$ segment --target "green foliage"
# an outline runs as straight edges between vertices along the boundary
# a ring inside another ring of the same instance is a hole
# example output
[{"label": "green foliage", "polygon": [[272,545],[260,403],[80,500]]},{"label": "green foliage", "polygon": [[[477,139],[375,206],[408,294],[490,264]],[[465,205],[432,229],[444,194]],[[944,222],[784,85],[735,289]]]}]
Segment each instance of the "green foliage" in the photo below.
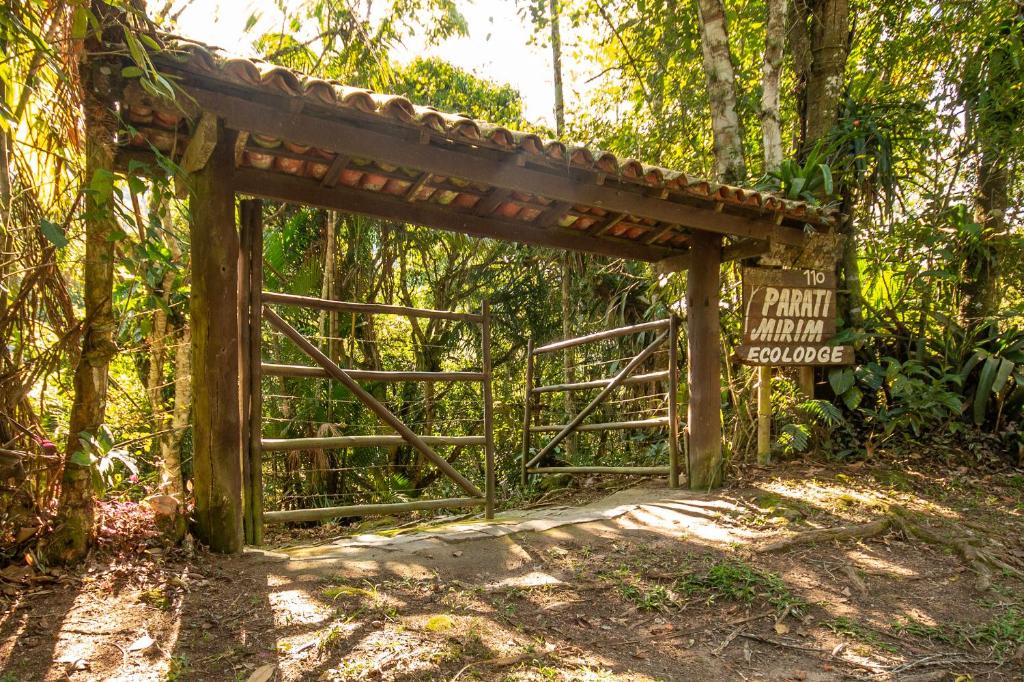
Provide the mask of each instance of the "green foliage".
[{"label": "green foliage", "polygon": [[765,573],[736,558],[712,562],[704,572],[689,574],[677,581],[676,586],[681,591],[694,596],[700,596],[710,604],[722,599],[747,603],[763,601],[781,611],[787,610],[798,615],[807,608],[807,603],[797,596],[793,595],[781,577],[774,573]]},{"label": "green foliage", "polygon": [[820,141],[809,152],[802,163],[793,159],[786,159],[782,161],[778,170],[769,172],[757,185],[758,189],[775,192],[791,200],[800,200],[813,204],[826,203],[835,190],[831,170],[827,162],[828,152]]}]

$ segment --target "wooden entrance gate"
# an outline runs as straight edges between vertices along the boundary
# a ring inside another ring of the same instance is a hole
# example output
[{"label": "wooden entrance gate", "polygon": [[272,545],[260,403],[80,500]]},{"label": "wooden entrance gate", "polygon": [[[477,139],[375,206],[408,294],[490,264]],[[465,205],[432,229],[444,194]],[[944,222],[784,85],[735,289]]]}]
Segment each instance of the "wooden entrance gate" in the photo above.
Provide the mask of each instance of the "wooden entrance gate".
[{"label": "wooden entrance gate", "polygon": [[[243,318],[250,322],[241,329],[241,341],[249,349],[242,364],[242,429],[248,444],[243,462],[243,505],[247,542],[261,543],[263,523],[297,522],[434,509],[484,506],[486,518],[493,518],[495,494],[489,308],[485,301],[479,314],[386,305],[348,302],[262,291],[262,236],[257,202],[243,202],[240,278],[246,281],[247,300],[241,302]],[[396,503],[381,503],[264,511],[264,453],[304,450],[341,450],[355,448],[396,447],[408,445],[462,491],[463,496],[440,499],[417,499]],[[466,323],[479,327],[480,368],[473,371],[377,371],[342,368],[276,311],[281,306],[366,316],[381,315],[400,316],[410,320],[429,319]],[[393,433],[383,434],[268,439],[263,437],[263,377],[326,379],[339,383]],[[479,383],[482,408],[482,433],[467,435],[418,435],[362,383]],[[477,447],[484,448],[484,491],[435,450],[434,446]],[[263,331],[272,330],[283,336],[315,364],[311,366],[265,362],[263,358]]]},{"label": "wooden entrance gate", "polygon": [[[529,474],[583,473],[603,473],[649,475],[668,475],[670,487],[678,487],[680,466],[679,458],[678,375],[678,318],[674,316],[668,319],[603,331],[534,348],[532,339],[528,343],[523,426],[523,446],[521,462],[521,481],[525,486]],[[666,427],[668,434],[668,466],[548,466],[543,464],[572,433],[631,430]],[[631,336],[640,337],[654,333],[655,338],[630,360],[621,359],[625,364],[610,377],[565,384],[538,385],[537,361],[540,356],[570,349],[578,349],[603,341]],[[584,423],[621,386],[655,386],[655,392],[635,395],[628,400],[662,399],[663,407],[641,418],[593,423]],[[544,410],[540,400],[547,395],[590,391],[601,389],[567,424],[535,424]],[[532,435],[555,433],[532,455]],[[659,385],[667,387],[664,393],[656,393]],[[658,354],[665,356],[662,363],[655,361]],[[653,364],[661,364],[659,368],[649,366]],[[646,366],[648,371],[637,373]]]}]

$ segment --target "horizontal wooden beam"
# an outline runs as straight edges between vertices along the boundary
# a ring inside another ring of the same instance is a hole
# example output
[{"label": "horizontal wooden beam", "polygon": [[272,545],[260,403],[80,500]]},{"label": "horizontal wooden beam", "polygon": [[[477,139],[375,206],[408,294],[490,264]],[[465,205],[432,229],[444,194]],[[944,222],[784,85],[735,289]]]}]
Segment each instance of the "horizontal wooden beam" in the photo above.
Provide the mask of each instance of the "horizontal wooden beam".
[{"label": "horizontal wooden beam", "polygon": [[[613,379],[605,379],[575,383],[541,386],[531,389],[531,393],[536,394],[555,392],[575,391],[601,388],[608,385]],[[668,379],[669,375],[668,369],[663,371],[629,377],[622,381],[620,385],[633,385],[651,383]]]},{"label": "horizontal wooden beam", "polygon": [[539,228],[529,223],[492,216],[486,217],[427,201],[411,202],[379,192],[354,189],[342,186],[328,189],[311,180],[285,174],[242,167],[236,171],[234,178],[236,192],[276,200],[297,203],[415,224],[477,236],[636,260],[655,261],[670,255],[672,250],[616,238],[603,239],[590,236],[581,231],[557,227]]},{"label": "horizontal wooden beam", "polygon": [[[669,421],[667,417],[642,420],[602,423],[584,424],[577,427],[574,431],[595,431],[637,429],[657,427],[666,425]],[[551,425],[530,426],[529,431],[533,433],[558,432],[562,431],[567,425],[553,424]]]},{"label": "horizontal wooden beam", "polygon": [[609,474],[632,475],[668,475],[671,467],[665,466],[653,466],[649,467],[633,466],[552,466],[550,467],[534,467],[527,470],[528,474]]},{"label": "horizontal wooden beam", "polygon": [[445,498],[447,499],[423,500],[399,503],[371,504],[330,507],[308,509],[264,512],[263,519],[265,524],[319,521],[334,518],[379,515],[386,515],[419,511],[483,506],[486,501],[482,498]]},{"label": "horizontal wooden beam", "polygon": [[[723,247],[721,262],[727,262],[752,257],[766,253],[770,248],[770,241],[758,239],[743,239]],[[656,275],[666,275],[690,269],[691,256],[688,252],[670,256],[654,264],[654,270]]]},{"label": "horizontal wooden beam", "polygon": [[262,303],[267,303],[336,311],[375,314],[385,314],[416,317],[444,319],[477,323],[482,322],[482,316],[474,313],[465,313],[380,304],[358,303],[332,300],[274,292],[263,291],[262,296]]},{"label": "horizontal wooden beam", "polygon": [[[413,381],[420,382],[434,382],[459,381],[474,382],[483,381],[485,375],[481,372],[463,372],[385,371],[346,369],[346,373],[354,379],[366,381],[393,382]],[[330,376],[327,371],[320,367],[310,366],[263,363],[261,367],[263,376],[302,377],[326,378]]]},{"label": "horizontal wooden beam", "polygon": [[[401,435],[371,435],[277,439],[262,439],[261,448],[264,452],[324,449],[337,449],[375,447],[393,447],[409,444]],[[484,436],[419,436],[428,445],[484,445],[486,441]]]},{"label": "horizontal wooden beam", "polygon": [[551,343],[534,349],[532,354],[536,355],[555,351],[584,344],[621,336],[639,333],[652,330],[660,330],[668,327],[669,320],[658,320],[614,329],[606,330],[583,336]]},{"label": "horizontal wooden beam", "polygon": [[279,106],[192,83],[184,87],[202,108],[221,115],[229,128],[256,132],[296,143],[441,175],[459,177],[552,199],[603,208],[610,211],[627,213],[681,226],[720,234],[767,239],[793,245],[802,245],[805,238],[801,229],[776,226],[772,217],[757,219],[717,212],[711,207],[706,208],[648,196],[622,185],[596,184],[589,178],[585,181],[574,179],[569,168],[563,173],[518,165],[512,153],[503,161],[448,146],[444,147],[433,144],[414,144],[395,135],[344,121],[295,111],[286,104],[294,98],[278,97]]}]

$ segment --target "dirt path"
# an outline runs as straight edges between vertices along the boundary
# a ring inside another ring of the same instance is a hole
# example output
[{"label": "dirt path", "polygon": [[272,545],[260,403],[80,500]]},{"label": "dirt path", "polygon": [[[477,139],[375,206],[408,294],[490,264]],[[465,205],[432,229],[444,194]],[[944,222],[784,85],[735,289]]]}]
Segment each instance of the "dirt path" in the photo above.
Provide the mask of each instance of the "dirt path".
[{"label": "dirt path", "polygon": [[917,680],[1024,680],[1024,595],[1017,577],[997,573],[990,589],[978,591],[974,574],[954,552],[891,531],[862,541],[806,545],[784,553],[758,552],[767,542],[792,533],[877,519],[890,505],[898,505],[930,528],[998,555],[1011,569],[1024,559],[1024,477],[945,479],[881,470],[769,471],[709,496],[667,490],[655,480],[581,508],[509,513],[496,525],[466,522],[396,537],[362,536],[326,545],[232,558],[167,556],[130,564],[98,560],[85,571],[9,595],[0,630],[0,680],[245,680],[266,673],[282,680]]}]

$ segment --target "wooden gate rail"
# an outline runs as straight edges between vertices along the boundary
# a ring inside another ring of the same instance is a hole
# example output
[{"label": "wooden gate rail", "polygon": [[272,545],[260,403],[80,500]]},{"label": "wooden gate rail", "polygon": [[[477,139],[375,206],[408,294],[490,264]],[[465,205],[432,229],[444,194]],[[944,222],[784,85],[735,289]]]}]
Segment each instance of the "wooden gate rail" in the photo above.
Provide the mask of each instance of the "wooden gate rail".
[{"label": "wooden gate rail", "polygon": [[[263,291],[262,226],[261,201],[248,199],[240,204],[239,302],[239,330],[243,353],[240,359],[241,399],[243,442],[243,508],[247,543],[262,544],[263,523],[310,521],[334,517],[393,513],[448,508],[484,507],[486,518],[493,518],[495,498],[492,375],[490,348],[490,311],[486,301],[479,314],[379,304],[349,302]],[[263,511],[262,453],[299,450],[411,445],[468,495],[464,497],[381,504],[365,504],[280,511]],[[333,311],[449,320],[481,325],[481,371],[428,372],[422,371],[381,371],[342,369],[269,307],[270,304]],[[340,381],[361,402],[397,433],[316,438],[262,439],[262,398],[261,381],[263,376],[326,378]],[[483,402],[483,435],[418,435],[356,382],[480,382]],[[432,449],[432,445],[484,446],[486,487],[483,492]],[[317,364],[310,366],[262,362],[261,336],[264,320],[287,337]]]},{"label": "wooden gate rail", "polygon": [[[668,474],[670,487],[678,487],[679,471],[677,390],[678,384],[677,347],[678,319],[674,316],[666,320],[655,321],[603,331],[534,348],[532,340],[528,341],[523,429],[523,443],[521,467],[521,481],[525,486],[529,474],[580,473],[607,473],[653,475]],[[669,466],[537,466],[571,433],[660,427],[669,426]],[[543,386],[533,386],[536,356],[599,341],[639,333],[646,331],[659,331],[658,336],[613,377],[591,381]],[[655,383],[661,381],[668,382],[668,414],[663,417],[637,420],[584,424],[584,420],[619,386]],[[588,390],[596,388],[603,389],[567,424],[531,425],[535,397],[547,393]],[[665,370],[637,375],[632,373],[666,343],[669,357],[669,367]],[[530,436],[539,433],[556,433],[553,437],[530,459]]]}]

